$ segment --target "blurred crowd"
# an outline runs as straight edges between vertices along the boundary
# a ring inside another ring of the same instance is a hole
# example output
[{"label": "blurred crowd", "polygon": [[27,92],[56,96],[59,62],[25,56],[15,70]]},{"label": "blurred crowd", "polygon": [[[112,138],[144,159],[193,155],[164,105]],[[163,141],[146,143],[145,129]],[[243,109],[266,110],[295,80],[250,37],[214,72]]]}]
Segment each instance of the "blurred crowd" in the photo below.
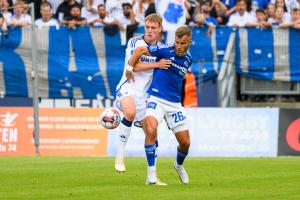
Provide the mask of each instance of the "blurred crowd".
[{"label": "blurred crowd", "polygon": [[[155,0],[0,0],[0,24],[3,31],[7,30],[7,26],[27,26],[33,22],[27,5],[34,2],[35,8],[35,16],[34,23],[39,27],[64,25],[74,29],[78,26],[87,25],[99,27],[107,27],[108,32],[116,29],[134,31],[136,27],[143,26],[145,16],[156,12],[155,5]],[[213,27],[220,25],[226,25],[235,27],[254,26],[267,27],[274,26],[300,28],[300,0],[183,0],[186,11],[186,24],[192,27],[196,27],[206,25]]]}]

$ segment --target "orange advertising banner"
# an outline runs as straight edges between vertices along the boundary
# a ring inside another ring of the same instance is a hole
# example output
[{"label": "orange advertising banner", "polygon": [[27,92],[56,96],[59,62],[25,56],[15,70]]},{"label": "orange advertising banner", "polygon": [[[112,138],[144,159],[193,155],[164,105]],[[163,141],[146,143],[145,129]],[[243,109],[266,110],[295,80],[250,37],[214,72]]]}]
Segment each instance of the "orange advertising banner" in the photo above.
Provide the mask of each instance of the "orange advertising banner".
[{"label": "orange advertising banner", "polygon": [[33,136],[33,131],[28,128],[27,120],[28,116],[33,116],[33,109],[28,107],[0,107],[0,155],[35,155],[35,149],[33,144],[30,144],[30,141]]},{"label": "orange advertising banner", "polygon": [[[107,130],[103,128],[99,121],[99,116],[102,111],[101,109],[89,108],[41,108],[39,111],[40,145],[39,147],[41,156],[107,156]],[[34,121],[32,108],[18,107],[1,107],[0,110],[1,119],[0,140],[0,155],[26,155],[28,156],[35,155],[35,150],[33,134]]]}]

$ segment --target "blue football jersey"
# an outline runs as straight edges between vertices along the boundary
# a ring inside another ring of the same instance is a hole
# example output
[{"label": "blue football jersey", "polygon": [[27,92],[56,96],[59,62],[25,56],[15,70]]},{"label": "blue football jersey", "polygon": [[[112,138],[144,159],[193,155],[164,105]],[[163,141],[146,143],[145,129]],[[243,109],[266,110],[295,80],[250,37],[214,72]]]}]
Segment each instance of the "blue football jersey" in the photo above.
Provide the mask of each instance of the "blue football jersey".
[{"label": "blue football jersey", "polygon": [[181,91],[182,87],[183,79],[188,69],[192,63],[192,59],[191,55],[187,53],[183,57],[178,57],[175,53],[175,45],[170,45],[159,44],[152,46],[147,46],[148,50],[152,56],[156,57],[156,61],[159,61],[161,59],[167,59],[172,61],[172,65],[167,69],[159,69],[157,68],[154,70],[153,77],[151,84],[147,92],[151,95],[155,96],[168,101],[177,103],[181,102]]}]

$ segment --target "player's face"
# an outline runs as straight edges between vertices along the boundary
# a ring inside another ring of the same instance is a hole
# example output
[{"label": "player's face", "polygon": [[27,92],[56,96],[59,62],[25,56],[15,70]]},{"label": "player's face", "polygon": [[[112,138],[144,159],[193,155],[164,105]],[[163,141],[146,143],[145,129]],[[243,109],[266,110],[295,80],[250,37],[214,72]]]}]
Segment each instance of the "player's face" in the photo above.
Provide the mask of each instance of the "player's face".
[{"label": "player's face", "polygon": [[161,29],[158,23],[157,22],[147,21],[145,23],[145,36],[144,38],[147,43],[154,44],[158,41],[162,30]]},{"label": "player's face", "polygon": [[185,35],[180,38],[177,35],[175,38],[175,44],[174,42],[175,47],[175,51],[176,55],[180,57],[184,55],[187,51],[191,42],[190,36],[189,38],[187,35]]}]

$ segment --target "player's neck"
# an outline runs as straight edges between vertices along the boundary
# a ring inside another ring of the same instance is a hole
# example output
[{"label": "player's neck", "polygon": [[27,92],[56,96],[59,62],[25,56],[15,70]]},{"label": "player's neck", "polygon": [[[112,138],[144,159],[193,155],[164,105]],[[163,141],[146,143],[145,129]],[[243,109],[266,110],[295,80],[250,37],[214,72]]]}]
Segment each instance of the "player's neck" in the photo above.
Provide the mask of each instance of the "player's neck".
[{"label": "player's neck", "polygon": [[151,40],[146,40],[144,36],[143,37],[143,38],[147,45],[153,45],[157,44],[157,41],[156,40],[150,41]]}]

